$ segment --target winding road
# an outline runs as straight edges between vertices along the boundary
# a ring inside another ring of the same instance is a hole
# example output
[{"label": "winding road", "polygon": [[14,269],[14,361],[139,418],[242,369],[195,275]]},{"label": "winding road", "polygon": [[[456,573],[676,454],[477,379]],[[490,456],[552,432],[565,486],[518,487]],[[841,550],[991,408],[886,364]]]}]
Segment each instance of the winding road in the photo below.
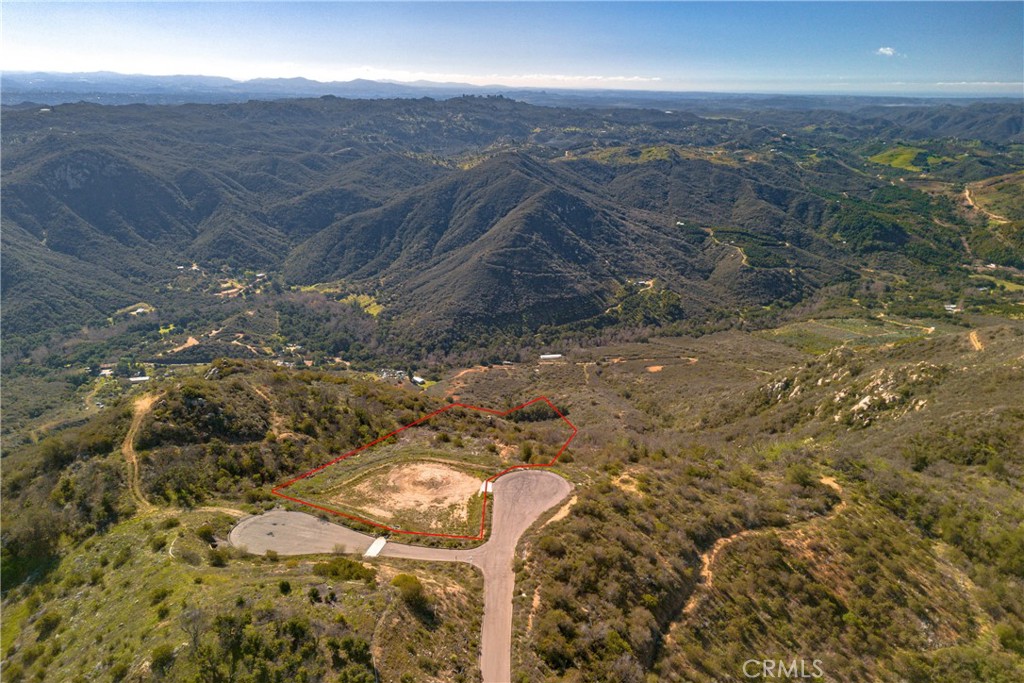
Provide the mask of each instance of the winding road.
[{"label": "winding road", "polygon": [[[514,589],[513,559],[519,538],[540,515],[564,499],[571,490],[571,485],[564,479],[550,472],[535,470],[518,470],[502,476],[494,482],[491,536],[487,542],[475,549],[463,550],[431,548],[388,542],[379,553],[379,557],[427,561],[464,562],[478,567],[484,576],[484,605],[480,664],[484,683],[507,683],[511,677],[512,602]],[[230,542],[237,547],[245,547],[249,552],[259,554],[272,550],[281,555],[294,555],[336,552],[364,554],[376,538],[301,512],[276,510],[242,520],[230,533]]]}]

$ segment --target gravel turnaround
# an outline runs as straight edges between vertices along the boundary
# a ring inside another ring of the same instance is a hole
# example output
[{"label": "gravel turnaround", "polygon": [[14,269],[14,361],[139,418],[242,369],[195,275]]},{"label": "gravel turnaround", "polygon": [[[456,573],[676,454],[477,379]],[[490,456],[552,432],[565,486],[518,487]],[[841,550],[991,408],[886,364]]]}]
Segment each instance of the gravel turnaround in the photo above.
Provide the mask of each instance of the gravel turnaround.
[{"label": "gravel turnaround", "polygon": [[[389,540],[378,556],[426,561],[465,562],[480,568],[484,578],[484,607],[480,662],[484,683],[507,683],[511,677],[512,602],[514,589],[513,559],[518,541],[525,530],[547,510],[566,498],[572,487],[566,480],[550,472],[539,470],[518,470],[505,475],[495,481],[493,491],[492,528],[489,540],[478,548],[467,550],[440,549],[406,545]],[[262,554],[271,549],[281,555],[319,554],[341,551],[352,554],[364,554],[376,538],[301,512],[276,510],[243,519],[230,533],[230,542],[236,547],[244,547],[249,553]]]}]

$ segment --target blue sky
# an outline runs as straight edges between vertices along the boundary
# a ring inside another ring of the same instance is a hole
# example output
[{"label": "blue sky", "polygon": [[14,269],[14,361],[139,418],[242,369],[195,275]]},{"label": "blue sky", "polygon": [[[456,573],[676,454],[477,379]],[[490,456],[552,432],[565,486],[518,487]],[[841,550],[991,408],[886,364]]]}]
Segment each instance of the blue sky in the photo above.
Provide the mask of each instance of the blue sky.
[{"label": "blue sky", "polygon": [[534,87],[889,94],[1024,94],[1024,3],[810,2],[663,2],[391,3],[341,2],[169,2],[15,2],[4,0],[1,69],[12,71],[115,71],[124,73],[221,75],[239,79],[301,76],[318,80],[383,79],[403,81],[427,80]]}]

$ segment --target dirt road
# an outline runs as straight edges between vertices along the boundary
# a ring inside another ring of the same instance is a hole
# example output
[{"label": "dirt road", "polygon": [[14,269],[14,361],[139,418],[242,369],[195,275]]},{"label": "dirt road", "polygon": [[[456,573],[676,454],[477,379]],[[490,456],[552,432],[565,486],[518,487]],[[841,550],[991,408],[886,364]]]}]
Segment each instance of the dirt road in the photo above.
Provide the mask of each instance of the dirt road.
[{"label": "dirt road", "polygon": [[129,466],[129,488],[133,498],[139,506],[140,511],[151,511],[153,507],[144,496],[141,489],[138,455],[134,447],[134,443],[143,420],[151,409],[153,404],[158,399],[157,395],[150,394],[141,396],[136,400],[133,406],[133,417],[130,427],[122,444],[122,452]]},{"label": "dirt road", "polygon": [[[484,683],[505,683],[511,679],[512,600],[514,589],[513,559],[518,541],[525,530],[543,513],[564,499],[570,493],[571,485],[559,476],[545,471],[521,470],[503,476],[494,482],[491,538],[484,544],[472,550],[455,550],[420,547],[390,542],[381,550],[379,557],[448,562],[466,562],[481,569],[484,579],[484,598],[480,664]],[[339,546],[349,553],[365,553],[375,538],[300,512],[273,511],[243,520],[230,533],[231,544],[261,555],[271,549],[282,555],[291,555],[332,552]]]}]

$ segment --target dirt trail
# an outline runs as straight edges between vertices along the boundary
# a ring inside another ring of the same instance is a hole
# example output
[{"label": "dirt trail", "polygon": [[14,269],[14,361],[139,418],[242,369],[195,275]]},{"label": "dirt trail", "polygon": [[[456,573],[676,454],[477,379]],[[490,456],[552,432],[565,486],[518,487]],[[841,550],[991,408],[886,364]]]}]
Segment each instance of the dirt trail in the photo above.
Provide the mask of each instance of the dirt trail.
[{"label": "dirt trail", "polygon": [[76,422],[76,418],[70,417],[57,417],[31,429],[31,438],[34,443],[38,442],[44,435],[53,430]]},{"label": "dirt trail", "polygon": [[964,189],[964,197],[967,204],[972,208],[992,220],[1001,223],[1006,223],[1011,222],[1006,217],[993,213],[976,203],[971,195],[970,187],[969,186]]},{"label": "dirt trail", "polygon": [[193,336],[189,336],[187,341],[176,347],[168,351],[167,353],[172,354],[177,353],[183,350],[199,345],[200,342]]},{"label": "dirt trail", "polygon": [[151,511],[155,508],[149,503],[142,492],[140,484],[140,474],[138,454],[135,449],[134,444],[143,420],[150,411],[159,396],[155,394],[149,394],[138,397],[133,406],[133,417],[130,427],[122,444],[121,450],[130,467],[129,478],[129,489],[134,500],[138,503],[140,511],[147,512]]},{"label": "dirt trail", "polygon": [[531,607],[527,621],[527,633],[532,633],[535,619],[541,604],[540,599],[540,587],[538,586],[534,591],[531,603]]},{"label": "dirt trail", "polygon": [[204,512],[212,512],[221,513],[236,518],[242,518],[246,517],[250,514],[238,509],[219,506],[201,506],[194,508],[195,511]]},{"label": "dirt trail", "polygon": [[972,330],[969,335],[969,340],[972,346],[975,351],[983,351],[985,347],[983,343],[980,339],[977,330]]},{"label": "dirt trail", "polygon": [[714,229],[710,228],[704,228],[709,234],[713,242],[721,246],[726,246],[735,249],[741,257],[741,265],[749,267],[749,262],[748,257],[743,248],[733,244],[727,244],[722,242],[715,236]]},{"label": "dirt trail", "polygon": [[97,381],[90,390],[84,400],[84,404],[87,409],[91,408],[95,406],[95,398],[104,385],[103,381]]},{"label": "dirt trail", "polygon": [[497,369],[501,369],[505,371],[506,375],[511,376],[512,372],[512,368],[505,365],[495,365],[490,367],[484,366],[477,366],[460,370],[448,380],[448,385],[445,391],[446,397],[451,397],[456,400],[459,398],[459,393],[464,389],[468,382],[464,377],[471,374],[485,373]]},{"label": "dirt trail", "polygon": [[[121,446],[121,450],[129,467],[129,475],[128,482],[130,494],[139,507],[139,512],[152,512],[156,510],[155,506],[151,504],[142,492],[141,483],[139,455],[134,445],[143,421],[150,412],[154,404],[162,397],[158,394],[146,394],[137,398],[133,405],[133,415],[129,429]],[[194,508],[199,511],[220,512],[238,518],[249,516],[243,511],[231,508],[210,506]]]},{"label": "dirt trail", "polygon": [[573,495],[569,500],[565,502],[561,508],[541,526],[543,527],[566,518],[577,501],[577,496]]},{"label": "dirt trail", "polygon": [[830,515],[835,515],[842,511],[847,507],[847,503],[846,499],[842,497],[844,492],[842,486],[838,483],[834,477],[828,476],[824,476],[819,480],[822,484],[831,488],[841,497],[840,503],[836,507],[831,510]]},{"label": "dirt trail", "polygon": [[883,320],[883,322],[909,328],[922,330],[927,334],[931,334],[937,329],[933,326],[927,327],[899,321],[886,317],[885,314],[879,314],[878,318]]},{"label": "dirt trail", "polygon": [[[714,578],[713,565],[721,551],[730,544],[746,536],[756,533],[756,530],[744,530],[728,536],[718,539],[711,548],[700,556],[701,566],[699,573],[701,585],[705,591],[712,587]],[[683,614],[688,615],[694,611],[699,604],[703,592],[698,588],[691,595],[683,609]]]},{"label": "dirt trail", "polygon": [[588,366],[593,365],[597,366],[597,362],[578,362],[577,365],[581,366],[583,370],[585,380],[585,384],[590,384],[590,376]]},{"label": "dirt trail", "polygon": [[[709,550],[701,554],[700,584],[690,597],[682,610],[684,615],[689,615],[697,608],[703,595],[713,586],[714,575],[713,566],[718,556],[723,549],[739,539],[763,531],[747,529],[717,540]],[[825,517],[819,517],[809,520],[802,524],[819,523],[823,520],[830,519],[844,510],[848,502],[843,498]],[[843,490],[834,477],[826,476],[818,480],[824,485],[832,489],[842,497]]]},{"label": "dirt trail", "polygon": [[297,440],[309,440],[308,436],[304,434],[300,434],[287,430],[284,418],[275,408],[270,395],[266,389],[251,383],[249,385],[252,390],[267,402],[270,410],[270,429],[276,439],[282,439],[289,438]]}]

